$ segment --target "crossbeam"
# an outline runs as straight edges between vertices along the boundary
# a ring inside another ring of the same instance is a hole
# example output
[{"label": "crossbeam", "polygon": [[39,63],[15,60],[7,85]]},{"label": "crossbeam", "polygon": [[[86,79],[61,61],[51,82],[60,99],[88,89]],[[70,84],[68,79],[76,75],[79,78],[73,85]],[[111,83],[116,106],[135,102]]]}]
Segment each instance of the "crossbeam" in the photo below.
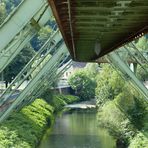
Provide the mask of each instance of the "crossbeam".
[{"label": "crossbeam", "polygon": [[11,102],[13,103],[7,107],[9,108],[7,108],[1,113],[0,122],[7,118],[9,115],[17,106],[19,104],[30,94],[31,94],[36,86],[40,84],[39,82],[41,82],[42,78],[46,77],[46,75],[48,72],[56,62],[59,58],[66,54],[67,50],[65,49],[67,49],[64,43],[65,42],[59,42],[61,43],[56,46],[57,50],[54,54],[42,67],[34,77],[25,88],[14,101],[15,102]]},{"label": "crossbeam", "polygon": [[27,25],[17,34],[5,48],[1,50],[0,57],[0,73],[5,69],[7,65],[9,65],[12,61],[19,53],[25,46],[33,37],[38,31],[38,30],[46,24],[48,20],[50,20],[52,17],[52,13],[50,8],[48,7],[49,8],[44,8],[37,13],[34,17],[35,18],[31,18],[31,19]]},{"label": "crossbeam", "polygon": [[31,19],[32,18],[39,12],[44,8],[47,6],[47,2],[46,2],[43,0],[24,0],[18,8],[9,19],[6,20],[0,27],[0,42],[1,40],[0,49],[0,54],[3,48],[4,49],[13,38],[22,30]]}]

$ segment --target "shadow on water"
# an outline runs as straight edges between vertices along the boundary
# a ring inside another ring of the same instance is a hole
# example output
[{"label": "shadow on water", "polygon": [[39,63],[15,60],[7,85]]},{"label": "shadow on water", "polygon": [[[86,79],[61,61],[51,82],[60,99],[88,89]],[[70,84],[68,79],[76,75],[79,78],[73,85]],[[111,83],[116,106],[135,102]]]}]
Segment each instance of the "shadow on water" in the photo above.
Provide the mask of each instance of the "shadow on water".
[{"label": "shadow on water", "polygon": [[44,137],[39,148],[115,148],[115,140],[110,136],[106,130],[101,128],[97,126],[96,113],[83,111],[74,111],[69,113],[63,114],[59,117],[57,117],[54,125],[50,132],[48,130]]}]

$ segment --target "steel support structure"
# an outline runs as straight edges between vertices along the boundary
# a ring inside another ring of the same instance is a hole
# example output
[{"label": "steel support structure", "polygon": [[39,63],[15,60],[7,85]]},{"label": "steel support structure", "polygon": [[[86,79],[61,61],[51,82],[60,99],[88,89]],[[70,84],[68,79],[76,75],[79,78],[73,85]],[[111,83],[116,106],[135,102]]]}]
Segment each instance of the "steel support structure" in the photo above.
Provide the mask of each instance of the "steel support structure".
[{"label": "steel support structure", "polygon": [[109,54],[108,55],[107,57],[111,63],[119,70],[121,71],[123,75],[126,79],[127,80],[132,83],[132,84],[137,90],[143,94],[146,100],[148,100],[148,90],[143,84],[135,75],[131,70],[127,64],[123,61],[117,52],[113,52]]},{"label": "steel support structure", "polygon": [[44,7],[32,18],[31,18],[24,28],[16,35],[6,47],[1,50],[0,57],[0,73],[4,70],[9,63],[11,63],[11,62],[16,56],[24,47],[30,40],[39,30],[39,29],[47,23],[47,21],[51,19],[52,17],[52,13],[50,8],[48,7]]},{"label": "steel support structure", "polygon": [[13,14],[14,15],[9,16],[0,26],[0,42],[1,40],[0,49],[0,54],[2,51],[11,41],[27,24],[31,19],[37,15],[40,15],[40,12],[48,6],[47,1],[43,0],[24,0],[16,10]]},{"label": "steel support structure", "polygon": [[[56,45],[57,44],[58,44],[62,38],[60,33],[59,30],[56,30],[51,36],[40,49],[36,54],[30,61],[21,71],[12,82],[6,90],[5,90],[0,98],[0,106],[4,104],[5,102],[6,101],[10,99],[8,98],[12,98],[11,97],[19,88],[23,83],[25,81],[29,79],[30,82],[33,77],[33,75],[32,73],[36,74],[39,69],[48,61],[43,62],[45,58],[48,59],[52,50],[53,53],[54,48],[57,45],[51,46],[51,42],[54,40]],[[47,51],[46,53],[43,57],[42,54],[43,53],[45,53],[45,51]]]},{"label": "steel support structure", "polygon": [[[60,70],[58,69],[61,65],[61,63],[57,63],[50,69],[52,69],[50,73],[49,71],[48,73],[44,79],[42,79],[40,83],[38,84],[40,85],[36,85],[36,89],[35,87],[31,94],[29,94],[25,100],[21,102],[17,105],[16,110],[19,110],[26,105],[30,104],[32,102],[37,98],[41,96],[46,90],[51,88],[52,87],[52,83],[61,77],[66,70],[70,67],[71,63],[71,61],[69,61],[68,64],[61,69]],[[63,58],[62,62],[64,62],[66,58],[67,57]]]},{"label": "steel support structure", "polygon": [[129,49],[127,46],[123,49],[127,49],[126,50],[130,56],[132,60],[133,58],[136,62],[135,63],[139,64],[143,69],[144,71],[148,73],[148,69],[147,69],[142,65],[144,64],[148,64],[148,62],[145,58],[142,53],[139,52],[141,51],[135,51],[133,48],[132,51],[130,47]]},{"label": "steel support structure", "polygon": [[[12,82],[10,85],[4,92],[0,98],[0,115],[2,115],[5,110],[7,110],[11,104],[16,99],[11,99],[18,89],[23,83],[23,82],[27,80],[29,81],[27,86],[25,87],[29,87],[28,86],[40,71],[52,57],[54,52],[55,53],[56,51],[58,46],[62,44],[63,44],[63,40],[61,35],[59,31],[60,30],[56,30],[51,36],[41,48],[38,52],[30,61],[16,77]],[[20,96],[24,90],[18,95]],[[54,46],[53,44],[53,39],[55,44]],[[64,48],[66,48],[65,46]],[[56,60],[58,60],[57,58]],[[30,89],[31,91],[31,88]]]},{"label": "steel support structure", "polygon": [[68,53],[66,52],[68,52],[66,47],[63,41],[59,43],[54,47],[55,53],[54,51],[54,55],[52,55],[36,74],[30,81],[29,83],[26,87],[18,96],[10,105],[1,112],[0,121],[0,122],[2,121],[9,116],[10,113],[16,108],[19,103],[20,105],[22,101],[26,99],[25,98],[31,94],[32,94],[32,93],[36,87],[36,86],[40,85],[40,83],[45,77],[46,79],[46,77],[48,73],[52,68],[53,65],[62,57]]}]

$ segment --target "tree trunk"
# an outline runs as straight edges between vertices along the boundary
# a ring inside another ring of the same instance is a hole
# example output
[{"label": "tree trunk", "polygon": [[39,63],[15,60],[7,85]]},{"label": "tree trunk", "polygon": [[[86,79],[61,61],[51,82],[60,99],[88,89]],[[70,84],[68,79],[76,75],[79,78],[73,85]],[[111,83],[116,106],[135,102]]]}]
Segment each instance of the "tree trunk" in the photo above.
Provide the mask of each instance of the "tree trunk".
[{"label": "tree trunk", "polygon": [[5,81],[5,86],[7,89],[8,85],[8,81]]}]

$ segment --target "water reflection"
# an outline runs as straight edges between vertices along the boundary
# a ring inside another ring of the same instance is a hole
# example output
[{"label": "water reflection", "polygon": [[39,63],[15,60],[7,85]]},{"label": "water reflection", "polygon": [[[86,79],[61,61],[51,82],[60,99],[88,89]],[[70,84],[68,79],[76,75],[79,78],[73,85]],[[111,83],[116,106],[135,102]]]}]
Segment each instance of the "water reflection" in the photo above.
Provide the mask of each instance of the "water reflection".
[{"label": "water reflection", "polygon": [[70,114],[70,113],[62,115],[62,116],[57,118],[54,126],[50,132],[47,132],[47,133],[41,143],[40,148],[114,148],[115,146],[115,142],[105,129],[102,129],[98,127],[97,128],[96,115],[95,113],[77,112],[73,112],[73,113]]}]

